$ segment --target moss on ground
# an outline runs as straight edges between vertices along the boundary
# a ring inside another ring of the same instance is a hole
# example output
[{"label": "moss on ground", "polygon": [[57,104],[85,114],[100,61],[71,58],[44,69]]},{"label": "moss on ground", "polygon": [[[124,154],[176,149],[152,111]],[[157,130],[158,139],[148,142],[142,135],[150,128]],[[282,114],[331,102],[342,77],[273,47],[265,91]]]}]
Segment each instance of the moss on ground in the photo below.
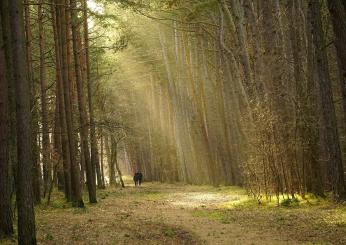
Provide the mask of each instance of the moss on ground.
[{"label": "moss on ground", "polygon": [[218,209],[196,209],[192,211],[192,215],[196,217],[202,217],[217,221],[225,224],[232,223],[236,223],[244,227],[250,227],[259,231],[270,230],[284,237],[292,237],[307,244],[346,244],[346,207],[342,205],[337,205],[327,200],[316,198],[311,196],[310,198],[292,200],[284,202],[281,202],[279,206],[271,202],[259,204],[255,200],[244,197],[237,201],[222,203]]}]

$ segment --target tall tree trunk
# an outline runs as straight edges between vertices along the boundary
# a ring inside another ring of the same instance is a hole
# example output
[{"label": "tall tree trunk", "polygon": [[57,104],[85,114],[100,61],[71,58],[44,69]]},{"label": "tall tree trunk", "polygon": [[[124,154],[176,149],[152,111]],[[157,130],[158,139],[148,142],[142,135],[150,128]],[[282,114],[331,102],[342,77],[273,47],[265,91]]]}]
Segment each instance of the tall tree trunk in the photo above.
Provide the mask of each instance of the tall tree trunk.
[{"label": "tall tree trunk", "polygon": [[0,151],[0,239],[5,236],[9,236],[13,234],[14,230],[13,229],[12,213],[11,204],[10,190],[11,182],[9,176],[10,172],[9,157],[9,134],[10,130],[9,125],[9,107],[8,98],[9,100],[8,91],[8,80],[6,59],[5,48],[3,37],[3,30],[2,25],[3,16],[0,16],[0,146],[1,144]]},{"label": "tall tree trunk", "polygon": [[80,135],[82,143],[84,158],[86,166],[87,179],[87,183],[89,195],[89,201],[92,203],[97,203],[96,194],[96,185],[94,175],[94,170],[90,158],[89,146],[88,137],[88,130],[87,126],[88,122],[84,95],[83,90],[83,84],[81,76],[81,69],[80,64],[79,49],[77,41],[77,31],[78,19],[76,7],[76,0],[71,0],[71,6],[72,10],[71,14],[72,20],[72,29],[73,49],[75,69],[78,99],[79,114],[80,120],[81,130]]},{"label": "tall tree trunk", "polygon": [[257,99],[256,89],[255,86],[251,68],[250,64],[250,60],[247,45],[247,38],[245,33],[244,20],[244,11],[241,5],[239,0],[229,0],[232,12],[235,17],[234,20],[235,28],[238,40],[238,44],[240,48],[239,55],[240,62],[243,68],[244,78],[247,92],[248,96],[253,99]]},{"label": "tall tree trunk", "polygon": [[[319,76],[315,73],[315,69],[316,63],[314,53],[314,47],[312,39],[312,35],[310,25],[306,29],[307,41],[308,45],[307,58],[307,99],[305,107],[306,116],[306,126],[303,131],[304,138],[307,139],[307,164],[305,164],[303,173],[304,175],[304,182],[306,190],[318,196],[324,197],[324,193],[321,170],[321,165],[318,159],[320,155],[319,150],[319,140],[320,136],[318,130],[317,124],[318,118],[318,104],[319,100],[317,84],[319,79],[315,79]],[[309,11],[307,17],[307,21],[311,22],[312,18],[311,15],[311,11]]]},{"label": "tall tree trunk", "polygon": [[61,17],[62,10],[61,6],[57,6],[58,0],[51,0],[52,5],[51,6],[55,5],[51,12],[55,13],[55,18],[52,18],[53,22],[54,36],[55,42],[56,76],[57,89],[56,94],[58,100],[59,114],[59,120],[61,135],[61,144],[63,164],[64,180],[64,188],[65,196],[66,200],[71,201],[72,199],[71,177],[71,173],[70,171],[71,167],[70,152],[69,144],[67,132],[66,113],[65,107],[63,85],[63,75],[62,64],[63,60],[62,49],[62,26],[64,22]]},{"label": "tall tree trunk", "polygon": [[105,189],[105,184],[104,167],[104,139],[102,130],[101,128],[99,132],[100,140],[100,162],[101,174],[103,186]]},{"label": "tall tree trunk", "polygon": [[333,25],[334,32],[335,38],[335,44],[337,52],[338,60],[339,67],[341,76],[340,77],[340,81],[343,100],[343,105],[345,125],[346,127],[346,42],[346,11],[341,0],[328,0],[328,7],[330,12]]},{"label": "tall tree trunk", "polygon": [[97,144],[95,120],[93,104],[93,80],[91,79],[90,70],[89,44],[89,31],[88,24],[87,5],[87,1],[83,0],[83,11],[84,41],[85,57],[87,88],[88,94],[89,110],[90,132],[91,157],[91,162],[94,170],[96,168],[98,187],[103,188],[105,187],[102,181],[98,150]]},{"label": "tall tree trunk", "polygon": [[[295,90],[297,104],[295,109],[296,113],[295,118],[295,126],[297,131],[295,141],[297,142],[298,139],[302,138],[302,113],[302,108],[304,101],[305,97],[303,93],[304,89],[304,85],[303,66],[300,40],[301,40],[299,29],[298,20],[299,20],[298,16],[299,8],[297,0],[293,0],[288,2],[288,16],[291,21],[290,22],[289,27],[290,41],[292,52],[294,66],[294,70]],[[304,189],[301,184],[301,180],[297,165],[298,165],[298,160],[296,155],[296,159],[293,161],[295,166],[291,168],[291,174],[293,178],[299,183],[299,190],[303,191]],[[295,153],[297,156],[299,151],[298,147],[302,147],[301,144],[296,143]]]},{"label": "tall tree trunk", "polygon": [[16,100],[17,138],[18,162],[17,175],[16,194],[18,209],[18,240],[19,244],[36,244],[35,213],[34,215],[32,180],[32,171],[33,165],[32,158],[31,123],[30,100],[30,93],[26,57],[23,15],[23,4],[21,0],[9,1],[11,21],[12,39],[12,44],[13,64],[16,64],[16,70],[14,74]]},{"label": "tall tree trunk", "polygon": [[334,199],[339,200],[346,200],[346,188],[344,180],[344,176],[342,159],[335,111],[333,100],[332,86],[328,66],[327,54],[324,47],[325,43],[322,27],[321,12],[319,1],[310,0],[309,5],[309,9],[312,15],[312,26],[313,40],[315,47],[315,52],[317,65],[316,70],[318,77],[320,88],[320,94],[323,106],[322,111],[323,119],[325,124],[326,140],[327,148],[329,151],[329,155],[328,166]]},{"label": "tall tree trunk", "polygon": [[107,135],[106,134],[104,138],[105,144],[106,153],[107,157],[108,164],[109,182],[110,186],[111,185],[115,184],[115,167],[113,159],[113,149],[112,151],[111,146],[110,137]]},{"label": "tall tree trunk", "polygon": [[30,105],[32,113],[31,128],[32,126],[32,154],[34,167],[33,170],[33,187],[34,193],[35,203],[40,203],[41,196],[41,187],[42,177],[40,165],[38,137],[39,137],[39,117],[38,106],[35,105],[35,98],[37,93],[36,88],[34,77],[33,63],[32,52],[32,35],[31,26],[30,5],[28,4],[28,0],[25,0],[24,12],[25,20],[26,47],[27,66],[31,90],[31,96]]},{"label": "tall tree trunk", "polygon": [[13,77],[14,71],[12,55],[12,33],[10,25],[9,2],[10,1],[6,0],[0,4],[2,32],[2,36],[4,43],[6,66],[7,73],[8,91],[9,113],[10,132],[9,139],[9,166],[10,176],[9,180],[10,182],[11,188],[10,192],[13,193],[13,188],[15,185],[15,168],[17,165],[18,160],[17,147],[17,142],[16,119],[16,106],[15,85]]},{"label": "tall tree trunk", "polygon": [[49,186],[52,181],[52,171],[50,155],[50,147],[49,132],[48,119],[47,96],[47,80],[46,75],[45,52],[45,37],[43,19],[44,14],[43,9],[43,0],[40,0],[38,7],[38,18],[39,40],[40,66],[40,73],[41,95],[41,101],[42,135],[42,157],[44,188],[44,197],[50,188]]},{"label": "tall tree trunk", "polygon": [[76,161],[76,147],[74,138],[73,119],[72,113],[71,94],[70,90],[71,86],[69,76],[69,68],[68,51],[69,47],[67,43],[69,34],[68,36],[69,29],[67,28],[69,25],[68,20],[68,16],[67,7],[68,1],[61,0],[61,10],[60,14],[61,18],[61,34],[60,38],[61,42],[62,64],[62,74],[64,97],[64,104],[66,115],[67,134],[69,150],[70,164],[71,182],[72,196],[72,200],[75,206],[80,207],[84,207],[84,203],[82,197],[80,182],[80,173],[79,167]]},{"label": "tall tree trunk", "polygon": [[78,127],[78,123],[75,121],[77,110],[77,100],[75,80],[75,75],[73,59],[72,35],[71,31],[71,27],[72,23],[71,16],[72,9],[71,8],[71,0],[65,0],[66,6],[65,10],[66,30],[66,51],[67,73],[68,80],[69,106],[69,111],[67,119],[68,119],[68,125],[72,125],[71,126],[72,131],[68,130],[69,136],[70,147],[71,161],[71,181],[72,191],[78,200],[82,193],[82,187],[80,181],[80,165],[77,159],[78,153],[78,143],[76,129]]},{"label": "tall tree trunk", "polygon": [[120,180],[120,185],[121,183],[122,188],[125,188],[125,185],[122,177],[122,173],[119,166],[117,157],[118,153],[118,144],[114,138],[115,137],[111,136],[111,147],[112,155],[111,157],[112,167],[113,165],[112,170],[114,174],[114,165],[117,171],[118,175],[118,176]]},{"label": "tall tree trunk", "polygon": [[62,159],[62,167],[60,164],[57,168],[57,178],[56,178],[58,190],[63,191],[65,186],[63,166],[64,166],[64,160],[62,148],[62,131],[61,127],[60,118],[59,90],[59,85],[61,78],[60,69],[59,48],[59,44],[57,38],[57,24],[55,0],[50,0],[51,6],[50,10],[52,23],[54,41],[55,61],[55,106],[54,129],[54,136],[53,140],[54,144],[54,153],[59,155],[59,159]]}]

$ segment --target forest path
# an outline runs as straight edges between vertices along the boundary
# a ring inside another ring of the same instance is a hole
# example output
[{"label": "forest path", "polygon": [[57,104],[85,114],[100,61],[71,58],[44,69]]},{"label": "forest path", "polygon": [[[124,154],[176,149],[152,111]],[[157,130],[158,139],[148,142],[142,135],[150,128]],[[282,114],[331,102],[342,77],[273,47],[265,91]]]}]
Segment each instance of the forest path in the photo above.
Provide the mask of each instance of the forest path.
[{"label": "forest path", "polygon": [[216,189],[205,186],[185,186],[167,185],[159,186],[151,184],[139,190],[146,196],[139,201],[135,201],[139,208],[133,210],[135,216],[141,217],[143,220],[158,221],[165,224],[178,226],[200,238],[200,244],[223,244],[227,245],[232,244],[294,244],[281,239],[280,236],[275,236],[272,231],[266,232],[262,232],[252,227],[243,226],[235,220],[231,222],[226,220],[222,213],[218,213],[223,205],[233,201],[240,201],[244,195],[243,193],[239,194],[236,190],[231,193],[225,193],[223,189]]},{"label": "forest path", "polygon": [[218,188],[207,186],[176,185],[156,183],[144,183],[142,187],[138,188],[130,186],[124,189],[111,188],[99,192],[99,203],[95,205],[89,205],[83,210],[72,208],[64,203],[61,194],[55,193],[51,207],[43,206],[37,208],[37,226],[38,240],[40,244],[212,244],[342,244],[346,244],[346,206],[335,206],[326,202],[317,203],[313,205],[297,207],[280,207],[259,205],[253,200],[248,198],[244,190],[236,187],[224,187]]}]

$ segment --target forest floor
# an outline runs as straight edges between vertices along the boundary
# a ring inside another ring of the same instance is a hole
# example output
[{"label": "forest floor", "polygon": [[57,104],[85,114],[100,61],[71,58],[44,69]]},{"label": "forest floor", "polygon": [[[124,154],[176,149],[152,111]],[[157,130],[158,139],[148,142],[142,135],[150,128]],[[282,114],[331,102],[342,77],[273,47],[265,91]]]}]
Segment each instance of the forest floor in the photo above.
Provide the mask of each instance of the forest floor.
[{"label": "forest floor", "polygon": [[[177,184],[145,183],[139,189],[129,185],[126,189],[109,188],[99,192],[99,203],[94,205],[87,204],[86,209],[76,209],[65,203],[61,194],[55,192],[51,205],[47,206],[43,204],[36,209],[37,234],[39,244],[213,244],[346,244],[346,206],[336,205],[323,200],[310,199],[285,206],[277,206],[273,203],[259,205],[256,201],[248,197],[245,191],[236,187],[226,187],[194,186]],[[6,244],[17,243],[15,239],[2,242]]]}]

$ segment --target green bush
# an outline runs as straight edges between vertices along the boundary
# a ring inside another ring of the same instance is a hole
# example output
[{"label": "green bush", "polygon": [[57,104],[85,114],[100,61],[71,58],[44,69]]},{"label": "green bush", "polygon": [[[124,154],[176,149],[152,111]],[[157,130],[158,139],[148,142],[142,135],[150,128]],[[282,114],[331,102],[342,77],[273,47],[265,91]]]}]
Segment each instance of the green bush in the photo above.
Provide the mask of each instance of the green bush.
[{"label": "green bush", "polygon": [[280,206],[288,207],[297,206],[298,206],[300,201],[296,198],[287,198],[289,199],[285,199],[280,202]]}]

